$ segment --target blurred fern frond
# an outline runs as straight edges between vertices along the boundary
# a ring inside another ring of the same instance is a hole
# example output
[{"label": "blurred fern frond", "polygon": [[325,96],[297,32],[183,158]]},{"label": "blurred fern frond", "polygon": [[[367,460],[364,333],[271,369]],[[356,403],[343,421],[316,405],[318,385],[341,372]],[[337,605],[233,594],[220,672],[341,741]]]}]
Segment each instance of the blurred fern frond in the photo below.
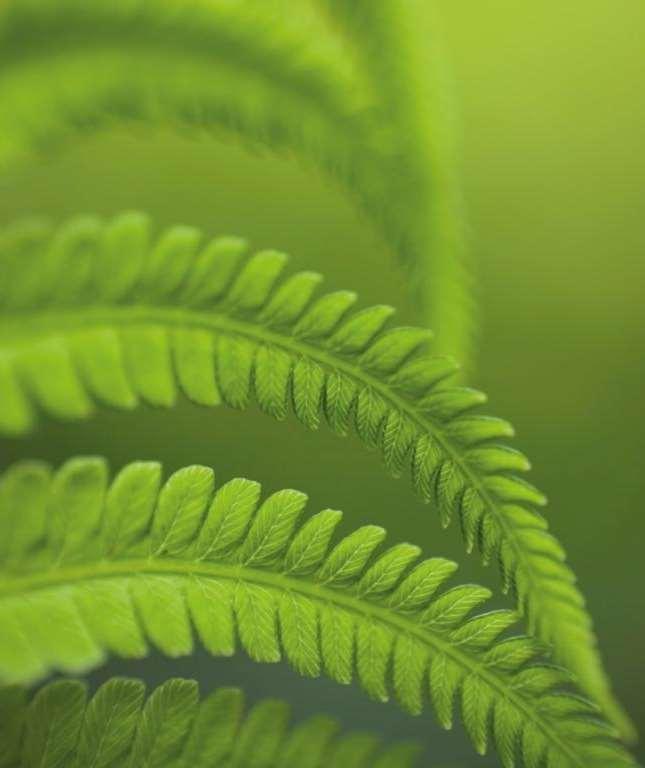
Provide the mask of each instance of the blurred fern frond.
[{"label": "blurred fern frond", "polygon": [[[434,3],[423,0],[380,0],[377,4],[366,0],[321,0],[332,20],[357,49],[358,66],[363,70],[363,76],[373,82],[379,93],[376,106],[382,123],[390,133],[393,149],[387,214],[392,230],[404,233],[399,245],[408,256],[416,289],[425,306],[433,308],[429,320],[436,333],[439,351],[458,356],[463,362],[470,361],[474,327],[472,294],[467,266],[463,207],[458,179],[458,135],[446,62],[447,54],[442,43],[441,22]],[[429,254],[429,265],[424,269],[423,253]]]},{"label": "blurred fern frond", "polygon": [[115,677],[107,681],[89,698],[86,684],[77,680],[58,680],[43,687],[29,700],[25,690],[18,687],[0,688],[0,742],[3,746],[0,764],[3,768],[21,768],[67,766],[74,768],[143,768],[317,768],[413,768],[420,750],[415,744],[403,742],[386,747],[370,733],[355,732],[341,733],[337,721],[324,715],[312,717],[295,726],[289,726],[290,708],[283,700],[269,699],[258,702],[245,714],[243,692],[236,688],[219,688],[200,700],[197,682],[178,678],[170,679],[152,691],[146,700],[145,684],[141,680]]},{"label": "blurred fern frond", "polygon": [[385,3],[378,14],[356,10],[360,23],[335,26],[327,22],[317,3],[285,4],[279,0],[263,3],[192,0],[179,6],[166,0],[12,0],[0,9],[0,166],[36,148],[45,149],[69,137],[127,120],[233,134],[258,145],[298,155],[331,175],[349,190],[410,271],[411,283],[443,351],[467,358],[472,323],[468,284],[463,263],[462,219],[456,186],[455,159],[450,143],[449,114],[435,65],[440,58],[434,36],[428,51],[427,9],[398,1]]}]

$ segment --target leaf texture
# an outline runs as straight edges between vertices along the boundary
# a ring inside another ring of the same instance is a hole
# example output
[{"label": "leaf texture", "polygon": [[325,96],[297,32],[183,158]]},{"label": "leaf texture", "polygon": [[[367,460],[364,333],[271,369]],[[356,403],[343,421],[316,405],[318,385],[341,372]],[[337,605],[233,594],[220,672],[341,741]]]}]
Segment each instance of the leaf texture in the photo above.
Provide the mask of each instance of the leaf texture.
[{"label": "leaf texture", "polygon": [[219,688],[200,700],[197,683],[191,680],[169,679],[146,696],[145,684],[141,680],[115,677],[102,684],[90,699],[85,683],[63,679],[48,684],[35,693],[28,703],[25,691],[17,687],[0,689],[0,701],[7,703],[4,713],[14,724],[12,732],[2,743],[3,752],[0,763],[5,768],[114,768],[121,766],[141,768],[322,768],[333,763],[359,740],[370,745],[364,754],[342,764],[348,768],[367,768],[372,765],[394,768],[413,768],[421,751],[414,743],[402,742],[388,746],[368,734],[340,732],[337,721],[325,716],[314,716],[294,726],[289,725],[289,706],[284,702],[273,698],[258,702],[245,713],[243,692],[236,688]]},{"label": "leaf texture", "polygon": [[[427,352],[427,333],[413,328],[388,328],[391,307],[374,307],[352,312],[355,294],[341,291],[315,298],[309,272],[281,277],[285,257],[269,250],[245,258],[243,242],[228,237],[200,246],[179,227],[153,238],[146,217],[129,212],[106,224],[85,218],[72,220],[52,234],[33,221],[4,232],[0,254],[3,278],[0,282],[0,431],[19,435],[32,427],[39,410],[62,419],[88,418],[96,403],[128,409],[141,402],[168,408],[181,392],[199,404],[247,408],[254,399],[270,415],[283,419],[291,410],[307,428],[316,429],[324,420],[341,435],[353,428],[366,445],[380,447],[388,471],[397,476],[408,468],[416,491],[435,507],[444,526],[457,518],[469,551],[478,547],[485,561],[498,561],[506,590],[513,590],[533,632],[553,647],[555,660],[575,673],[582,687],[614,721],[624,724],[601,665],[590,618],[560,543],[550,534],[539,509],[545,497],[518,475],[530,466],[523,455],[502,445],[514,431],[506,421],[477,413],[482,394],[447,382],[455,367],[451,360]],[[86,243],[87,263],[72,295],[59,276],[68,252]],[[181,276],[159,286],[159,275],[176,269],[177,253],[183,254]]]},{"label": "leaf texture", "polygon": [[[237,478],[216,489],[210,472],[201,466],[179,470],[159,488],[157,467],[141,463],[125,466],[106,490],[104,468],[97,458],[73,459],[55,472],[31,463],[15,464],[2,478],[0,540],[14,542],[11,530],[21,522],[24,478],[41,477],[46,526],[41,526],[27,550],[13,547],[3,555],[0,585],[0,681],[26,683],[55,671],[78,673],[98,665],[108,654],[139,658],[152,646],[173,657],[191,653],[196,639],[213,654],[231,655],[239,644],[255,662],[276,662],[284,657],[302,676],[325,674],[344,684],[356,679],[371,697],[385,702],[392,694],[403,708],[418,715],[430,699],[441,724],[450,728],[456,703],[476,750],[486,752],[489,740],[496,745],[505,766],[539,766],[543,760],[561,768],[632,765],[593,705],[570,693],[570,674],[539,661],[539,647],[527,639],[505,637],[517,616],[510,610],[471,615],[489,598],[489,591],[471,584],[440,591],[455,565],[439,558],[418,562],[420,550],[405,544],[379,551],[386,532],[375,526],[365,526],[334,543],[330,540],[341,515],[326,510],[302,523],[305,496],[292,490],[280,491],[260,502],[257,485]],[[171,702],[162,697],[138,728],[131,763],[138,766],[173,758],[178,748],[173,729],[160,736],[156,725]],[[68,735],[84,709],[82,689],[76,695],[56,730]],[[75,511],[81,499],[92,498],[99,511],[91,525],[78,525]],[[172,548],[157,545],[158,530],[166,531],[169,518],[183,535],[174,538]],[[107,532],[114,518],[130,520],[123,543]],[[50,738],[44,725],[28,743],[36,750]],[[177,709],[185,719],[196,696],[185,690],[186,704]],[[70,525],[50,524],[70,509]],[[63,753],[72,741],[69,734],[57,749]]]}]

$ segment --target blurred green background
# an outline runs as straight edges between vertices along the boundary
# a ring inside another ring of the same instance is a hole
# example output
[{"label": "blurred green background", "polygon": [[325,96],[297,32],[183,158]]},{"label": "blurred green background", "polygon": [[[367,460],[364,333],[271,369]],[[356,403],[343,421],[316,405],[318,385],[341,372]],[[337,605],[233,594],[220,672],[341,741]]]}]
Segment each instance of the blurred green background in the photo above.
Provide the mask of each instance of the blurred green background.
[{"label": "blurred green background", "polygon": [[[645,399],[642,394],[645,377],[645,4],[640,0],[549,0],[530,4],[507,0],[441,0],[462,124],[462,167],[479,312],[476,366],[469,382],[490,394],[490,411],[509,418],[518,430],[518,446],[533,459],[532,479],[551,498],[548,513],[554,532],[564,541],[594,616],[607,665],[620,695],[642,731],[645,727],[645,565]],[[359,289],[363,300],[395,304],[406,322],[419,317],[406,298],[404,276],[372,229],[338,190],[289,159],[247,153],[235,145],[160,132],[122,131],[93,138],[0,176],[0,224],[33,212],[58,219],[77,212],[113,213],[130,207],[149,211],[161,225],[178,222],[199,225],[211,234],[242,234],[255,246],[286,249],[297,267],[319,269],[327,276],[327,287]],[[309,492],[312,510],[328,505],[346,510],[346,529],[369,521],[387,526],[393,538],[422,543],[427,553],[452,556],[462,564],[461,577],[497,585],[496,575],[465,556],[456,528],[442,534],[434,512],[414,498],[407,482],[386,478],[377,455],[366,454],[354,438],[342,440],[325,431],[312,436],[292,422],[280,425],[256,412],[203,411],[184,402],[174,414],[142,410],[133,415],[101,414],[91,422],[71,427],[49,424],[26,440],[0,442],[3,466],[21,456],[39,456],[58,462],[75,452],[105,453],[116,467],[134,458],[161,458],[169,470],[190,462],[211,464],[222,480],[240,473],[261,480],[268,491],[289,485]],[[200,655],[177,663],[155,657],[142,665],[115,663],[95,675],[98,681],[114,670],[141,671],[153,680],[172,674],[198,675],[207,689],[218,682],[243,683],[251,698],[270,693],[287,694],[302,712],[326,710],[343,715],[348,724],[423,738],[437,757],[447,756],[464,766],[472,752],[459,730],[447,736],[426,721],[407,719],[393,707],[372,705],[357,690],[342,690],[324,681],[301,681],[285,667],[258,667],[242,658],[217,662]]]}]

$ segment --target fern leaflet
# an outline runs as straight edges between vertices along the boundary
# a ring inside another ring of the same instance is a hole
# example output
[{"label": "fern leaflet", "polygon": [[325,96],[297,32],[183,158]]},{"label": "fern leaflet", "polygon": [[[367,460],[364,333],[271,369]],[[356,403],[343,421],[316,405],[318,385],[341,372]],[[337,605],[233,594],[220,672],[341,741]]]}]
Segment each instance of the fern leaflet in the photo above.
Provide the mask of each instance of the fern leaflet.
[{"label": "fern leaflet", "polygon": [[571,678],[564,670],[534,662],[540,650],[532,640],[521,637],[498,639],[517,620],[513,611],[500,610],[469,617],[489,596],[489,590],[468,584],[435,594],[456,568],[441,557],[418,562],[419,548],[402,543],[376,555],[386,533],[376,526],[363,526],[328,549],[341,514],[327,509],[299,523],[307,498],[295,490],[278,491],[259,504],[259,484],[237,477],[216,490],[212,470],[197,465],[177,471],[160,489],[161,467],[143,461],[126,466],[109,487],[105,462],[94,457],[67,461],[56,474],[40,463],[18,463],[2,477],[0,519],[3,570],[0,585],[0,678],[8,683],[35,680],[53,670],[79,672],[99,664],[107,652],[129,657],[145,656],[149,642],[169,656],[189,654],[193,648],[193,631],[212,654],[231,655],[236,651],[236,638],[254,661],[277,662],[284,656],[304,676],[326,675],[344,684],[356,677],[369,696],[385,702],[392,691],[403,708],[417,714],[423,710],[427,687],[441,725],[451,727],[455,697],[460,697],[462,718],[477,752],[486,752],[491,721],[493,739],[506,768],[520,764],[538,767],[544,759],[559,768],[634,765],[589,703],[566,691]]},{"label": "fern leaflet", "polygon": [[243,692],[236,688],[220,688],[200,700],[196,681],[182,679],[170,679],[158,687],[145,699],[145,684],[137,679],[111,678],[89,699],[86,684],[76,680],[61,680],[47,684],[29,700],[24,689],[17,687],[0,689],[0,768],[115,768],[120,765],[129,768],[324,768],[413,768],[420,750],[414,744],[402,742],[385,748],[371,734],[359,732],[340,734],[337,721],[325,716],[315,716],[289,729],[290,709],[284,701],[269,699],[256,703],[245,716]]},{"label": "fern leaflet", "polygon": [[32,426],[36,407],[60,419],[86,418],[96,400],[114,407],[133,408],[140,400],[158,406],[171,406],[180,390],[197,403],[246,408],[254,397],[266,413],[283,420],[291,408],[306,427],[316,429],[323,418],[341,435],[353,427],[366,445],[380,448],[389,472],[398,476],[409,466],[414,486],[423,498],[434,503],[445,527],[458,516],[469,551],[478,546],[485,561],[498,560],[506,589],[516,591],[520,608],[527,612],[531,630],[554,647],[556,661],[574,672],[586,693],[598,701],[612,718],[623,722],[602,669],[589,616],[562,549],[535,508],[544,504],[544,496],[514,474],[529,468],[523,455],[498,443],[513,433],[509,423],[472,412],[485,399],[480,392],[445,384],[455,365],[446,358],[429,356],[424,346],[430,334],[418,328],[385,328],[393,309],[382,305],[351,313],[356,295],[342,290],[313,299],[321,276],[307,271],[279,280],[286,257],[271,250],[243,259],[243,242],[228,237],[202,245],[198,231],[180,226],[169,230],[152,245],[147,220],[139,214],[125,214],[107,225],[88,217],[73,220],[51,235],[46,228],[34,222],[5,231],[0,245],[0,432],[21,434]]}]

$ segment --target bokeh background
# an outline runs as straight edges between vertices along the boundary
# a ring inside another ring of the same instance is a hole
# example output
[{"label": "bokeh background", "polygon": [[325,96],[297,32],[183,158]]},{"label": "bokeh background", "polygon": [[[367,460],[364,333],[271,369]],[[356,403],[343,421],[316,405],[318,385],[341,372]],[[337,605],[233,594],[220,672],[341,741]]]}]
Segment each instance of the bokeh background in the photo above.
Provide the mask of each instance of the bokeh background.
[{"label": "bokeh background", "polygon": [[[478,309],[477,359],[469,382],[489,393],[491,412],[508,418],[517,426],[517,445],[533,459],[532,479],[551,498],[548,513],[554,532],[565,544],[585,592],[615,686],[642,732],[645,727],[645,505],[645,145],[645,4],[640,0],[577,0],[519,3],[514,0],[440,0],[461,123],[461,160]],[[202,226],[210,234],[242,234],[258,247],[278,247],[293,255],[295,266],[322,270],[330,287],[359,289],[364,300],[395,304],[406,322],[419,317],[406,295],[404,277],[381,241],[342,193],[289,158],[252,154],[235,145],[208,139],[121,129],[68,147],[60,154],[9,170],[0,177],[0,224],[28,214],[47,214],[57,220],[76,212],[111,214],[130,207],[149,211],[160,225],[180,222]],[[115,468],[135,458],[161,458],[169,471],[192,461],[212,465],[222,480],[241,474],[261,480],[268,491],[289,485],[309,492],[312,511],[329,505],[346,511],[345,531],[367,521],[386,525],[395,541],[404,539],[423,544],[427,553],[453,557],[462,564],[460,577],[497,585],[496,575],[465,554],[456,529],[442,532],[432,509],[414,497],[407,482],[386,477],[377,455],[366,454],[354,438],[342,440],[329,433],[309,434],[293,422],[279,425],[257,412],[204,411],[183,402],[173,414],[142,410],[133,415],[99,414],[92,422],[68,427],[49,423],[28,439],[0,442],[1,464],[27,455],[59,462],[72,453],[106,453]],[[470,765],[472,752],[459,728],[446,736],[431,722],[406,718],[393,707],[369,703],[358,690],[298,678],[285,666],[254,666],[242,656],[219,662],[200,654],[174,663],[156,656],[141,664],[114,663],[94,675],[97,682],[116,670],[142,674],[154,682],[173,674],[197,675],[207,690],[219,683],[243,684],[252,700],[270,694],[286,695],[302,713],[324,710],[341,715],[347,723],[393,736],[422,738],[438,763]]]}]

